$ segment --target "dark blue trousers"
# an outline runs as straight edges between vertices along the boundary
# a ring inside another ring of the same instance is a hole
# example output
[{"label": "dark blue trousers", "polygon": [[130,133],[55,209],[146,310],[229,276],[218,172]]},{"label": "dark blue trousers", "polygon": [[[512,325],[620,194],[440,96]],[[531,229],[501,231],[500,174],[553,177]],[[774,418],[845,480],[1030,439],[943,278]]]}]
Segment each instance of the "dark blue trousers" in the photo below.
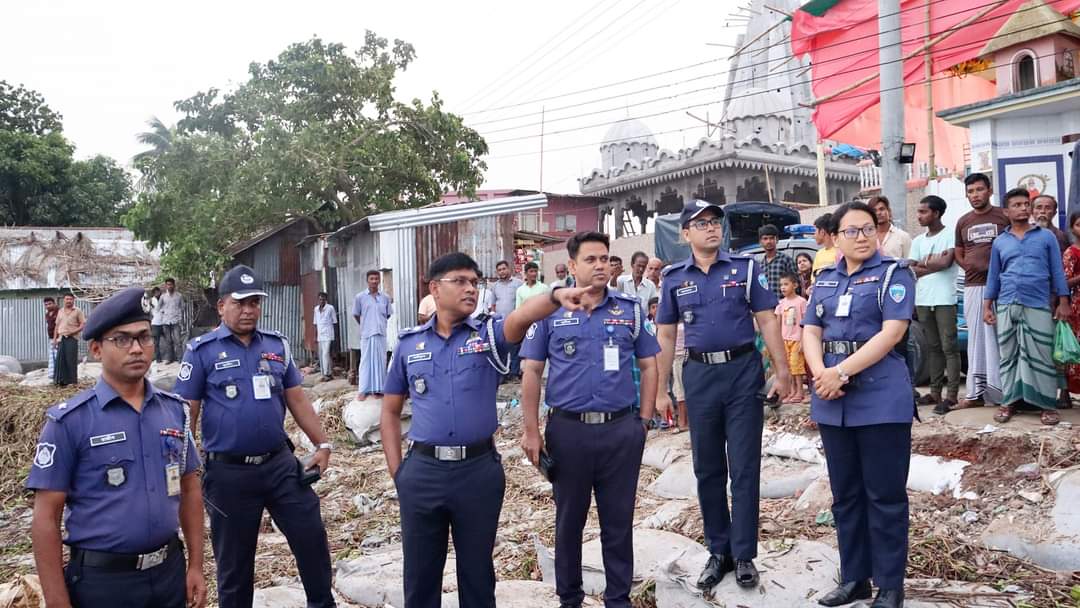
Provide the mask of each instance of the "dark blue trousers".
[{"label": "dark blue trousers", "polygon": [[176,552],[156,567],[141,571],[113,571],[70,563],[65,567],[65,579],[72,605],[76,608],[184,608],[186,604],[186,568],[183,552]]},{"label": "dark blue trousers", "polygon": [[574,420],[553,416],[548,420],[545,432],[545,445],[557,468],[553,489],[556,506],[556,547],[555,554],[556,590],[563,604],[580,604],[584,598],[582,575],[582,535],[594,491],[601,530],[602,553],[606,582],[604,598],[606,608],[629,608],[633,571],[633,519],[638,481],[646,433],[636,416],[627,415],[605,424],[590,425]]},{"label": "dark blue trousers", "polygon": [[331,590],[332,575],[327,536],[321,516],[319,499],[311,487],[299,483],[296,459],[289,450],[282,450],[270,460],[260,465],[229,464],[212,461],[206,463],[203,485],[211,527],[213,552],[217,566],[217,588],[221,608],[247,608],[252,605],[256,546],[264,509],[268,509],[274,521],[285,536],[296,560],[298,572],[306,594],[308,608],[333,608],[335,604]]},{"label": "dark blue trousers", "polygon": [[[760,353],[755,351],[740,356],[728,363],[713,365],[687,360],[684,367],[683,376],[690,427],[693,460],[706,543],[711,553],[732,555],[736,560],[752,560],[757,554],[760,483],[760,458],[764,413],[760,392],[764,385],[764,372]],[[729,475],[731,482],[731,509],[728,508],[727,484]]]},{"label": "dark blue trousers", "polygon": [[909,509],[906,488],[911,452],[911,424],[884,424],[855,427],[840,427],[821,424],[819,430],[825,452],[833,497],[832,511],[836,522],[841,564],[841,582],[859,581],[871,578],[881,589],[902,589],[908,549]]},{"label": "dark blue trousers", "polygon": [[500,455],[493,450],[476,458],[458,462],[446,462],[413,452],[408,454],[395,476],[400,509],[404,562],[404,608],[439,608],[441,604],[443,572],[448,550],[448,537],[452,534],[456,558],[459,608],[495,608],[495,578],[493,555],[497,527],[505,489],[505,478]]}]

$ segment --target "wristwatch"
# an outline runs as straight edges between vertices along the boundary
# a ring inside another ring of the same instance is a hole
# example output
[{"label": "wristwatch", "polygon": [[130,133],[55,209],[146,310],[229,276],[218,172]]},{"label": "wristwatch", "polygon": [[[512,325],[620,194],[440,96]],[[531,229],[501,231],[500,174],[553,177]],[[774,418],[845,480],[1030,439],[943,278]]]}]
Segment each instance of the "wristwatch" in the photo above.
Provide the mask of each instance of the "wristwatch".
[{"label": "wristwatch", "polygon": [[850,376],[844,372],[840,365],[835,366],[838,373],[839,378],[842,384],[846,384],[850,381]]},{"label": "wristwatch", "polygon": [[325,449],[332,452],[334,447],[332,443],[328,442],[324,442],[326,443],[321,443],[317,445],[317,450],[320,450]]}]

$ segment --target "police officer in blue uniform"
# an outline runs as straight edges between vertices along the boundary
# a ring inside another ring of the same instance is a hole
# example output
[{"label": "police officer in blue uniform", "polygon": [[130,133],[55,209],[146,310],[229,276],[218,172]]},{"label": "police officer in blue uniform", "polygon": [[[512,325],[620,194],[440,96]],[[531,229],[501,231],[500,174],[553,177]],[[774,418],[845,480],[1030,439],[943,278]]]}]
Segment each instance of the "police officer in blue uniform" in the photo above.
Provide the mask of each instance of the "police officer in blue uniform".
[{"label": "police officer in blue uniform", "polygon": [[[682,235],[691,245],[692,256],[665,269],[657,318],[659,343],[663,349],[657,363],[660,372],[656,405],[662,414],[672,407],[667,383],[673,361],[677,324],[682,321],[688,357],[683,370],[683,380],[689,409],[692,453],[707,546],[711,554],[697,585],[708,590],[734,569],[739,586],[754,587],[760,578],[753,561],[757,553],[761,436],[763,428],[763,362],[755,347],[755,320],[767,346],[776,372],[772,392],[785,396],[794,391],[778,322],[773,312],[777,302],[764,274],[749,257],[732,255],[720,250],[723,212],[720,207],[701,200],[688,200],[681,214]],[[732,505],[729,513],[726,487],[730,472]]]},{"label": "police officer in blue uniform", "polygon": [[882,256],[876,251],[876,214],[861,202],[841,206],[833,215],[833,235],[844,258],[836,266],[826,269],[817,277],[804,321],[803,349],[815,386],[810,416],[818,425],[827,461],[841,560],[841,585],[817,600],[823,606],[836,606],[871,597],[870,577],[880,588],[871,608],[894,608],[904,605],[903,583],[908,549],[908,500],[906,489],[911,448],[911,427],[914,409],[909,389],[910,379],[904,357],[894,349],[902,342],[914,310],[915,278],[905,262]]},{"label": "police officer in blue uniform", "polygon": [[[533,464],[539,464],[544,445],[554,465],[551,478],[556,506],[555,586],[563,608],[579,608],[584,598],[581,564],[582,534],[594,491],[601,528],[600,533],[606,582],[604,600],[607,608],[629,608],[633,571],[633,519],[640,468],[647,430],[642,420],[652,420],[656,390],[656,354],[660,350],[651,329],[644,329],[642,309],[638,297],[607,289],[609,238],[597,232],[581,232],[568,239],[569,268],[579,285],[592,287],[583,300],[585,310],[578,312],[561,309],[529,328],[520,352],[523,360],[522,403],[524,418],[523,448]],[[543,440],[540,435],[538,417],[541,378],[546,361],[550,362],[546,395],[550,411]],[[637,396],[631,370],[636,359],[641,371],[641,416],[634,416],[633,406]]]},{"label": "police officer in blue uniform", "polygon": [[[144,377],[154,357],[148,301],[141,286],[122,290],[98,305],[90,315],[83,333],[92,356],[102,362],[103,373],[96,385],[49,409],[45,425],[36,448],[27,487],[36,491],[31,532],[36,566],[48,607],[87,607],[176,608],[205,605],[202,498],[198,475],[199,460],[189,429],[186,403],[178,396],[155,389]],[[183,546],[177,535],[178,522],[188,544],[189,560],[185,569]],[[70,546],[70,560],[65,568],[62,564],[62,543]],[[66,538],[61,539],[60,518],[66,509]]]},{"label": "police officer in blue uniform", "polygon": [[221,608],[251,607],[253,597],[255,551],[264,508],[270,513],[294,553],[309,608],[333,607],[330,555],[317,494],[300,479],[308,477],[295,456],[283,426],[286,408],[318,449],[307,469],[327,470],[331,448],[318,417],[300,385],[302,378],[293,360],[287,339],[282,334],[257,328],[263,297],[268,297],[253,269],[241,265],[227,271],[219,286],[218,312],[223,322],[218,328],[189,342],[178,376],[177,392],[191,403],[193,425],[203,409],[202,432],[206,460],[204,490],[217,569],[217,588]]},{"label": "police officer in blue uniform", "polygon": [[[464,253],[451,253],[434,260],[428,270],[428,287],[436,302],[436,314],[424,324],[401,332],[389,369],[379,430],[389,471],[397,487],[402,529],[405,608],[440,608],[448,535],[452,533],[456,557],[460,608],[495,608],[495,576],[492,556],[506,478],[492,438],[498,426],[495,398],[500,376],[508,371],[510,346],[521,341],[530,325],[563,306],[570,310],[580,308],[582,288],[561,288],[530,298],[507,317],[471,316],[477,305],[479,267]],[[409,435],[413,445],[402,461],[400,416],[406,396],[411,400],[412,420]]]}]

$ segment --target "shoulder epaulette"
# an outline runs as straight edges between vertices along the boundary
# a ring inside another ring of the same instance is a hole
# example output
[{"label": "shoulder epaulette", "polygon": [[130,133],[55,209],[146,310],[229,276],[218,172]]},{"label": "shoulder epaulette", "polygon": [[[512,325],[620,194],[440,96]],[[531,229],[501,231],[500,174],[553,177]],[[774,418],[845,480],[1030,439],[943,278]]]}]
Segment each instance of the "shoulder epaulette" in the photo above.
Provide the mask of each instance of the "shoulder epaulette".
[{"label": "shoulder epaulette", "polygon": [[272,336],[280,339],[284,341],[288,341],[288,337],[280,331],[269,329],[260,329],[262,328],[256,330],[262,334]]},{"label": "shoulder epaulette", "polygon": [[82,405],[95,397],[95,391],[91,388],[83,391],[63,402],[57,404],[49,408],[46,414],[49,419],[59,422],[63,418]]},{"label": "shoulder epaulette", "polygon": [[665,267],[661,271],[661,275],[665,276],[669,273],[677,269],[685,268],[690,258],[685,259],[671,264]]},{"label": "shoulder epaulette", "polygon": [[399,340],[403,337],[417,333],[421,331],[424,327],[424,325],[419,325],[411,327],[400,330],[398,334]]},{"label": "shoulder epaulette", "polygon": [[210,332],[208,333],[194,338],[188,342],[187,349],[193,351],[204,345],[218,340],[218,335],[214,332]]},{"label": "shoulder epaulette", "polygon": [[179,402],[183,404],[187,404],[187,400],[182,397],[178,394],[173,392],[166,391],[159,389],[155,392],[160,395],[174,400]]},{"label": "shoulder epaulette", "polygon": [[635,294],[630,294],[623,292],[614,292],[612,297],[619,299],[630,301],[636,303],[640,303],[640,298]]}]

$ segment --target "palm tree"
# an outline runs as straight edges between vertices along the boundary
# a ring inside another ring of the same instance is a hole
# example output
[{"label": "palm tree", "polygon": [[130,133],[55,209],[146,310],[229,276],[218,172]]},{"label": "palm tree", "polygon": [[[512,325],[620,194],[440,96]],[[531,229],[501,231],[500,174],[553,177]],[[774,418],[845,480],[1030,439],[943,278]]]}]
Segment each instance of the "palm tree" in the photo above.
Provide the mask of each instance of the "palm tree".
[{"label": "palm tree", "polygon": [[152,117],[147,123],[151,130],[136,134],[136,139],[140,143],[151,148],[133,156],[133,161],[137,164],[141,161],[157,158],[167,152],[171,146],[175,133],[175,128],[166,126],[158,117]]}]

